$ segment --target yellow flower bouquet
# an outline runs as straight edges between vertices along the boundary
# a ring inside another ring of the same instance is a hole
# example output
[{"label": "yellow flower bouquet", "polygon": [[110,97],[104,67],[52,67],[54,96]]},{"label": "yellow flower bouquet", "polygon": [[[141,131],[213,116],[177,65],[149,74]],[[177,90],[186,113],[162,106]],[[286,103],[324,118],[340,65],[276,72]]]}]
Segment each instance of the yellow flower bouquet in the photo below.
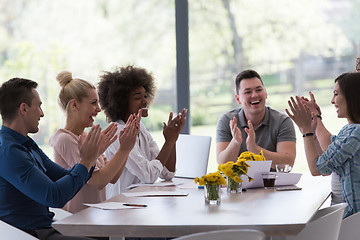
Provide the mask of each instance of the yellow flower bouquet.
[{"label": "yellow flower bouquet", "polygon": [[230,161],[226,163],[218,165],[218,170],[224,174],[227,178],[227,188],[228,192],[233,193],[241,192],[242,189],[240,188],[241,184],[240,183],[244,181],[241,179],[241,175],[246,175],[250,181],[254,179],[247,175],[247,173],[249,165],[243,160],[239,160],[236,162]]},{"label": "yellow flower bouquet", "polygon": [[253,153],[248,151],[241,153],[239,157],[238,156],[238,160],[251,161],[264,161],[266,160],[264,156],[262,149],[261,152],[259,154],[255,154]]},{"label": "yellow flower bouquet", "polygon": [[228,192],[235,192],[241,191],[240,183],[244,181],[241,179],[241,175],[245,175],[248,177],[248,181],[250,182],[254,179],[253,178],[247,175],[248,169],[251,166],[245,161],[263,161],[266,159],[265,158],[262,151],[258,155],[247,151],[240,154],[240,155],[235,163],[232,161],[226,162],[228,163],[221,164],[218,166],[218,170],[224,174],[227,178],[228,179],[227,184],[227,188]]},{"label": "yellow flower bouquet", "polygon": [[199,178],[197,176],[195,179],[195,183],[199,183],[199,186],[205,186],[204,193],[205,198],[205,202],[212,205],[213,204],[219,204],[221,199],[221,185],[225,185],[226,184],[226,180],[225,179],[219,171],[214,173],[210,173]]}]

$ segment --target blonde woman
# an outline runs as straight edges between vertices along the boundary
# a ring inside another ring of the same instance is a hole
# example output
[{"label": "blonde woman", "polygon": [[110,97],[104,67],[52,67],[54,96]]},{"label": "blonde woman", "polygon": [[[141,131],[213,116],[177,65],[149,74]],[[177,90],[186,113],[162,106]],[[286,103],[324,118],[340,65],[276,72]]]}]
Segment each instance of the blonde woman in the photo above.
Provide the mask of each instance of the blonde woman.
[{"label": "blonde woman", "polygon": [[[91,127],[97,114],[101,111],[99,105],[98,95],[93,84],[78,78],[73,78],[71,72],[64,71],[58,74],[57,79],[61,87],[59,95],[59,104],[66,114],[66,123],[64,128],[58,129],[51,138],[49,142],[53,149],[55,162],[65,168],[69,169],[80,161],[79,142],[86,133],[84,132],[85,128]],[[101,154],[98,158],[92,176],[88,182],[78,193],[75,197],[64,206],[64,209],[72,213],[77,212],[87,207],[83,203],[97,203],[105,200],[105,186],[109,183],[115,183],[119,178],[125,166],[129,153],[132,149],[135,143],[136,137],[139,131],[139,125],[141,113],[136,116],[132,115],[128,118],[125,129],[120,132],[118,139],[121,146],[114,156],[109,160],[102,154],[110,144],[114,142],[117,137],[115,134],[117,130],[116,124],[110,124],[101,134],[102,139],[100,149]]]}]

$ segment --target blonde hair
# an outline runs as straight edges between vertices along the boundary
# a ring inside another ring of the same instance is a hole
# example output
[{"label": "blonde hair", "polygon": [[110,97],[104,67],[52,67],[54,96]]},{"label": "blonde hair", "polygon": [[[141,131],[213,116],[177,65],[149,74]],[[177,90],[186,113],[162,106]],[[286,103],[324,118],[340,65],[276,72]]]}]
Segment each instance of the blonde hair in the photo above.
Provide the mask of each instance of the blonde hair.
[{"label": "blonde hair", "polygon": [[57,75],[56,79],[61,87],[61,90],[59,94],[59,104],[62,109],[67,113],[68,105],[70,101],[70,100],[74,99],[79,102],[81,102],[83,98],[87,97],[87,90],[90,89],[95,89],[94,85],[82,79],[77,78],[73,79],[72,74],[71,72],[67,71],[62,71]]}]

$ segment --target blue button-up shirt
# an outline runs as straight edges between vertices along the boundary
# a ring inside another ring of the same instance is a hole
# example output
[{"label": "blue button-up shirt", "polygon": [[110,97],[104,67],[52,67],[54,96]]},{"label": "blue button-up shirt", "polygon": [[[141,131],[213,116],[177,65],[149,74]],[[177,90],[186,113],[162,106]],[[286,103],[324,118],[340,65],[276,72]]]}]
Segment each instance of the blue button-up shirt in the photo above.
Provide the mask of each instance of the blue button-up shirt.
[{"label": "blue button-up shirt", "polygon": [[317,169],[320,174],[330,174],[331,172],[335,172],[339,175],[342,186],[342,194],[345,201],[348,205],[343,216],[346,217],[360,211],[360,124],[346,124],[341,130],[337,136],[331,136],[331,143],[326,151],[321,156],[317,158]]},{"label": "blue button-up shirt", "polygon": [[51,227],[52,219],[54,215],[47,207],[63,207],[81,188],[90,178],[92,171],[88,172],[86,167],[81,164],[77,164],[69,170],[64,169],[50,160],[30,137],[26,137],[19,133],[2,125],[0,132],[0,219],[14,226],[27,231],[42,228],[46,228]]}]

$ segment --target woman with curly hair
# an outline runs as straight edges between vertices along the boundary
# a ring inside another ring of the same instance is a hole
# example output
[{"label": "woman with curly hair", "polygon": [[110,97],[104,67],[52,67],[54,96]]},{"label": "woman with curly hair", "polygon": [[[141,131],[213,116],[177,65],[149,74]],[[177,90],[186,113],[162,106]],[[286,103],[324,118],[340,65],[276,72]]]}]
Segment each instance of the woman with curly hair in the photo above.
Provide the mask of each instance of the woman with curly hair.
[{"label": "woman with curly hair", "polygon": [[[71,72],[64,71],[58,74],[57,79],[61,87],[59,95],[59,104],[66,114],[66,123],[64,128],[58,129],[50,139],[49,142],[53,149],[55,162],[67,169],[72,168],[76,163],[80,161],[79,142],[81,141],[81,136],[86,135],[84,129],[93,125],[94,119],[100,110],[97,92],[94,85],[82,79],[77,78],[73,78]],[[123,170],[129,154],[135,143],[136,137],[139,131],[140,117],[140,112],[137,116],[128,116],[127,120],[126,129],[117,133],[118,139],[117,141],[115,134],[117,130],[116,124],[111,124],[102,132],[101,137],[102,141],[100,147],[100,151],[101,155],[97,159],[94,172],[86,185],[79,191],[75,197],[64,206],[65,210],[74,213],[86,208],[85,203],[98,203],[105,200],[105,186],[110,182],[115,183],[120,176]],[[122,144],[121,147],[115,152],[111,158],[107,158],[102,154],[109,145],[115,141]]]},{"label": "woman with curly hair", "polygon": [[[142,123],[140,123],[140,132],[134,147],[130,153],[125,168],[116,184],[108,184],[106,188],[106,199],[110,198],[121,193],[129,186],[136,183],[154,183],[159,177],[168,180],[173,178],[175,170],[176,158],[175,144],[184,125],[186,116],[186,108],[182,112],[173,118],[173,113],[170,112],[168,121],[163,125],[163,133],[165,140],[164,144],[160,150],[151,135]],[[130,115],[142,110],[142,117],[147,117],[149,113],[148,107],[155,94],[154,78],[144,69],[131,66],[116,68],[114,72],[105,72],[100,78],[98,89],[100,104],[108,120],[117,124],[119,131],[124,128],[126,120]],[[119,142],[114,142],[109,146],[105,152],[106,158],[111,158],[121,145]]]}]

